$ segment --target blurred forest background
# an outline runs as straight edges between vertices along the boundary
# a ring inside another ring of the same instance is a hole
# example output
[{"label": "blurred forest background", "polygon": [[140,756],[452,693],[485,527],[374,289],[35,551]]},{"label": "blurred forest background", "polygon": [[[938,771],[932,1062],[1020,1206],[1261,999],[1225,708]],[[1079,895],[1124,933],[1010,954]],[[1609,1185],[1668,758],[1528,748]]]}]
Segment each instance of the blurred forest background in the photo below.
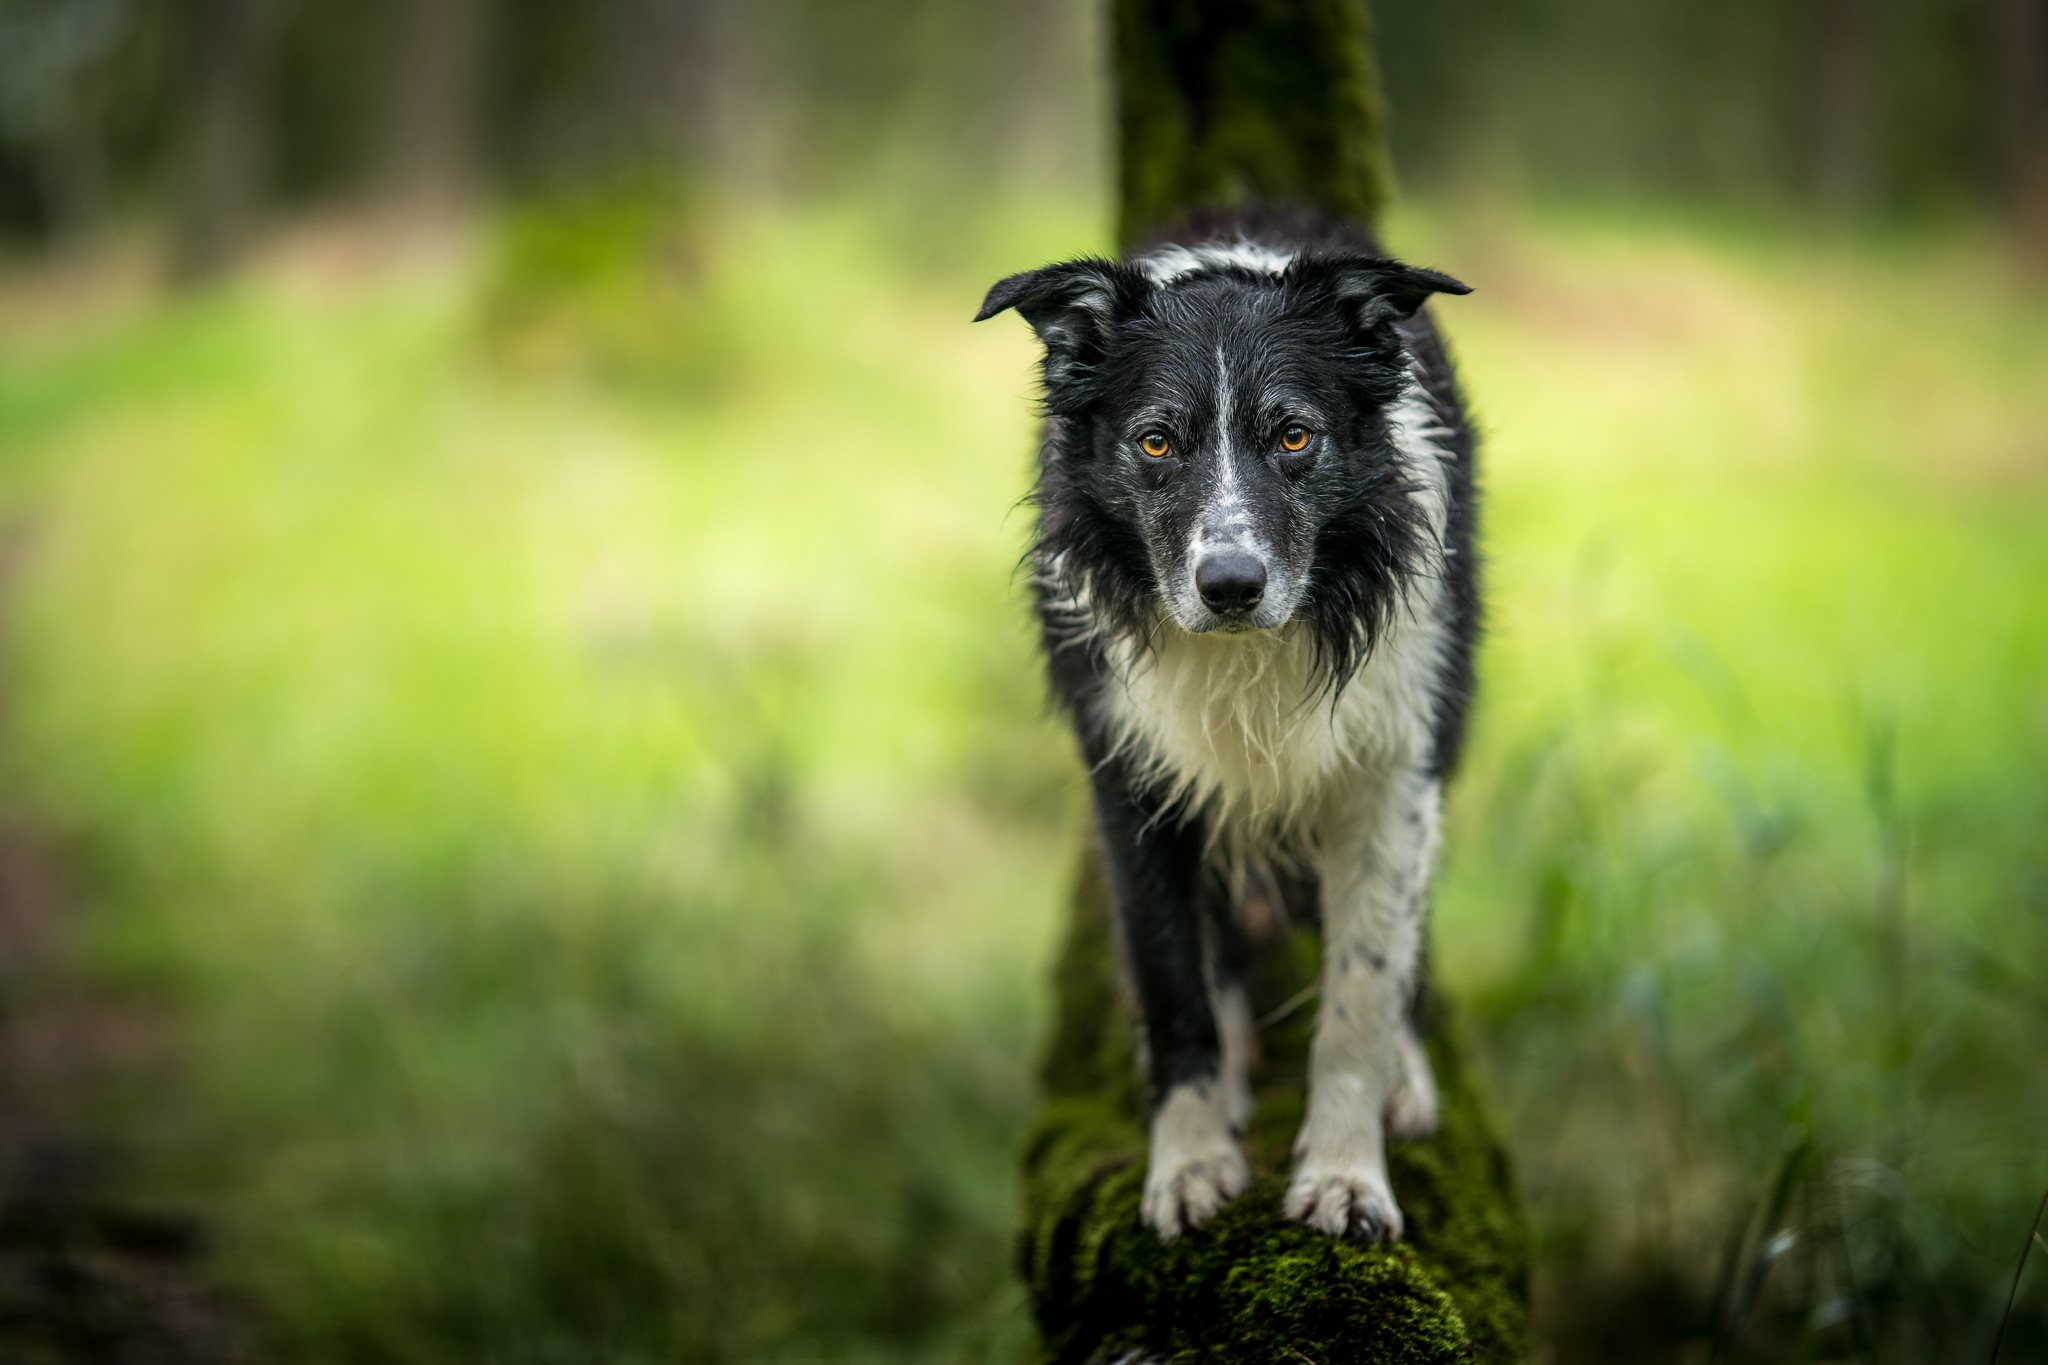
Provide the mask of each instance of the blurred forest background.
[{"label": "blurred forest background", "polygon": [[[1033,349],[1022,327],[965,323],[998,275],[1111,243],[1104,18],[1091,0],[0,0],[0,1359],[30,1361],[1019,1361],[1031,1330],[1006,1260],[1050,954],[1086,815],[1069,741],[1046,716],[1020,588]],[[1454,800],[1435,948],[1531,1204],[1544,1361],[1986,1361],[2048,1169],[2048,13],[2044,0],[1381,0],[1375,11],[1402,195],[1390,244],[1478,287],[1440,309],[1485,426],[1492,620],[1473,748]],[[2048,1255],[2022,1275],[2001,1360],[2048,1357]]]}]

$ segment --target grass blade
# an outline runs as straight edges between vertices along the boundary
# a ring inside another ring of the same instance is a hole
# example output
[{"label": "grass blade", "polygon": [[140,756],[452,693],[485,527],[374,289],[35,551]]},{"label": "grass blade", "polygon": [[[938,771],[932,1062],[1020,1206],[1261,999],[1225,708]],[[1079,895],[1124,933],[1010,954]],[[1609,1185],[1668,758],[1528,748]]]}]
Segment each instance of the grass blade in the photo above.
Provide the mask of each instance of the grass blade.
[{"label": "grass blade", "polygon": [[2010,1319],[2025,1266],[2035,1243],[2038,1239],[2044,1213],[2048,1213],[2048,1191],[2044,1191],[2018,1261],[1987,1365],[1995,1365]]}]

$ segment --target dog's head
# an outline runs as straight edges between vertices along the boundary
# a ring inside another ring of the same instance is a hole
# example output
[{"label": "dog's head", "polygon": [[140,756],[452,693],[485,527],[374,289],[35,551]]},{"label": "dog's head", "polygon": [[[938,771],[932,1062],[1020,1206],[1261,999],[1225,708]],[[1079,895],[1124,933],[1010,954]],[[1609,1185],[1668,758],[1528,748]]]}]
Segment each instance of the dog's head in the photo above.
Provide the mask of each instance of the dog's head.
[{"label": "dog's head", "polygon": [[1112,627],[1142,635],[1163,611],[1187,632],[1262,630],[1305,618],[1333,675],[1349,674],[1384,626],[1406,580],[1427,559],[1428,531],[1396,443],[1390,409],[1411,392],[1410,361],[1398,328],[1435,292],[1467,293],[1467,287],[1446,275],[1364,255],[1287,255],[1239,243],[1228,248],[1170,249],[1128,264],[1087,258],[1013,276],[992,287],[977,320],[1017,308],[1044,344],[1045,404],[1050,424],[1041,483],[1041,558],[1080,588]]}]

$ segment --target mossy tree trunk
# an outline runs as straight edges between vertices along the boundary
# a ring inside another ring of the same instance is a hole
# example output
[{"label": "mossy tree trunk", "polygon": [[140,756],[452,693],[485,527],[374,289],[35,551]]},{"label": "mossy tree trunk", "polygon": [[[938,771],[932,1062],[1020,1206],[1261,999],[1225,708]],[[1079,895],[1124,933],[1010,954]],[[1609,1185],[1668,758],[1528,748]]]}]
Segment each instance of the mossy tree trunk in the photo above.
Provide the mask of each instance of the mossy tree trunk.
[{"label": "mossy tree trunk", "polygon": [[1119,134],[1120,240],[1127,247],[1194,211],[1252,200],[1328,211],[1367,226],[1375,225],[1392,192],[1384,109],[1373,50],[1371,17],[1364,0],[1114,0],[1115,69]]},{"label": "mossy tree trunk", "polygon": [[[1280,1207],[1291,1143],[1301,1117],[1313,1008],[1304,997],[1319,975],[1319,935],[1265,913],[1251,985],[1254,1014],[1263,1021],[1253,1078],[1258,1104],[1245,1145],[1254,1184],[1203,1229],[1164,1246],[1138,1216],[1147,1145],[1144,1089],[1137,1068],[1135,1011],[1119,981],[1112,918],[1098,856],[1083,864],[1057,974],[1057,1023],[1042,1067],[1043,1105],[1024,1154],[1026,1211],[1019,1251],[1048,1362],[1158,1361],[1335,1365],[1369,1362],[1516,1362],[1523,1354],[1527,1237],[1503,1152],[1469,1086],[1456,1024],[1438,1000],[1420,1018],[1443,1092],[1443,1125],[1431,1139],[1392,1146],[1389,1169],[1409,1227],[1404,1242],[1388,1248],[1334,1240],[1285,1218]],[[1249,200],[1335,213],[1372,228],[1391,191],[1382,111],[1365,0],[1114,0],[1121,156],[1121,240],[1130,248],[1189,215]]]}]

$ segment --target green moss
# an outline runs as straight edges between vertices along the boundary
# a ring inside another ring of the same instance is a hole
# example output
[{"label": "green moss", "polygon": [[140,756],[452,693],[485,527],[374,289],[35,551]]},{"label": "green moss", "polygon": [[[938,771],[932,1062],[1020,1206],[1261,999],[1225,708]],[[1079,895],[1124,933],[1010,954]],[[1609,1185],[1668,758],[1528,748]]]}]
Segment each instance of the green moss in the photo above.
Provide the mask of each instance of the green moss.
[{"label": "green moss", "polygon": [[[1290,1144],[1299,1120],[1313,1010],[1301,1009],[1264,1030],[1255,1082],[1258,1104],[1246,1145],[1254,1185],[1206,1227],[1166,1246],[1138,1218],[1147,1139],[1134,1055],[1134,1018],[1117,982],[1108,908],[1099,868],[1091,856],[1082,873],[1057,974],[1058,1022],[1044,1061],[1044,1102],[1024,1154],[1026,1214],[1019,1252],[1049,1362],[1087,1362],[1133,1352],[1187,1362],[1511,1362],[1522,1357],[1527,1235],[1505,1160],[1467,1082],[1455,1023],[1436,1009],[1429,1044],[1444,1093],[1444,1122],[1435,1137],[1393,1148],[1389,1168],[1410,1228],[1403,1244],[1380,1249],[1334,1240],[1284,1218],[1280,1208]],[[1263,946],[1253,984],[1254,1008],[1264,1016],[1315,979],[1319,953],[1313,932],[1283,934]]]},{"label": "green moss", "polygon": [[1297,204],[1325,209],[1367,224],[1376,222],[1392,187],[1370,16],[1364,0],[1116,0],[1114,17],[1120,147],[1121,240],[1128,246],[1193,210],[1255,199],[1271,204]]}]

